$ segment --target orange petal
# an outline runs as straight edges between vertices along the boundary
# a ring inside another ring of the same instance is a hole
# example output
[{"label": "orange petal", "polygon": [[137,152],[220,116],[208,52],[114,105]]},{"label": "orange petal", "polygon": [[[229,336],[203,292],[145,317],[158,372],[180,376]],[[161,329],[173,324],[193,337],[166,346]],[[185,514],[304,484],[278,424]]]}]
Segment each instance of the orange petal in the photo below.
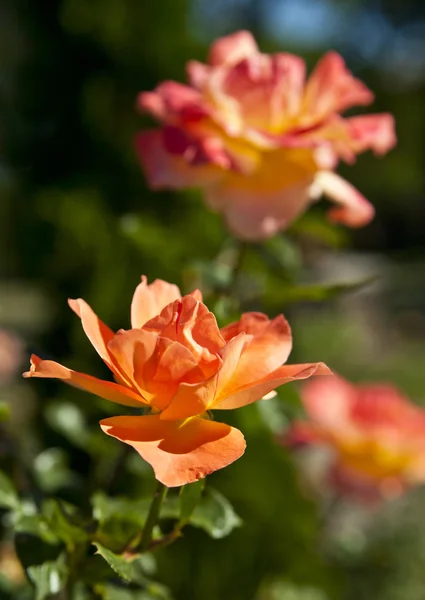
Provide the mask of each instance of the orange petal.
[{"label": "orange petal", "polygon": [[332,374],[328,367],[322,363],[309,363],[311,364],[285,365],[277,369],[262,379],[250,385],[244,387],[228,397],[219,400],[213,409],[235,409],[252,403],[263,398],[269,392],[282,385],[296,380],[305,379],[315,375],[328,375]]},{"label": "orange petal", "polygon": [[152,283],[148,285],[146,276],[142,275],[142,282],[136,287],[131,304],[131,323],[133,329],[141,328],[147,321],[160,314],[164,307],[173,302],[181,297],[180,289],[175,285],[162,280],[157,279]]},{"label": "orange petal", "polygon": [[146,363],[153,355],[157,346],[158,338],[156,334],[139,329],[134,329],[126,331],[122,330],[117,333],[108,345],[108,349],[116,362],[135,388],[142,394],[144,389],[143,369]]},{"label": "orange petal", "polygon": [[114,332],[100,320],[88,304],[83,299],[79,298],[80,299],[69,299],[68,303],[70,307],[82,321],[83,330],[100,356],[111,369],[110,358],[107,348],[107,344],[114,337]]},{"label": "orange petal", "polygon": [[161,413],[161,419],[170,420],[183,419],[202,414],[214,406],[216,398],[220,396],[222,388],[227,386],[233,375],[238,365],[240,359],[241,353],[249,338],[245,333],[241,333],[230,340],[223,349],[221,354],[223,361],[221,367],[213,377],[201,383],[193,385],[182,383],[179,387],[169,406]]},{"label": "orange petal", "polygon": [[329,211],[329,217],[332,222],[340,222],[351,227],[361,227],[368,224],[374,218],[375,210],[371,203],[355,188],[345,180],[333,172],[327,171],[322,171],[316,176],[314,185],[317,185],[324,194],[340,206]]},{"label": "orange petal", "polygon": [[240,431],[225,424],[198,418],[192,419],[185,423],[172,421],[162,421],[157,414],[139,417],[114,417],[102,420],[99,424],[105,433],[133,447],[153,468],[157,479],[168,487],[181,486],[201,479],[213,472],[230,464],[242,456],[246,446],[244,438]]},{"label": "orange petal", "polygon": [[194,384],[181,383],[178,388],[168,407],[161,412],[161,419],[172,421],[180,419],[184,419],[203,414],[208,410],[209,406],[213,403],[217,386],[217,374],[205,382]]},{"label": "orange petal", "polygon": [[88,338],[102,359],[111,370],[119,381],[125,385],[131,385],[130,381],[125,375],[109,352],[107,345],[113,338],[115,334],[111,329],[100,320],[88,304],[81,298],[79,299],[69,299],[68,303],[70,307],[77,315],[81,320],[83,329]]},{"label": "orange petal", "polygon": [[162,410],[168,405],[176,392],[179,384],[183,380],[189,382],[196,382],[206,379],[191,352],[184,346],[178,342],[160,336],[155,332],[147,331],[143,329],[134,329],[119,332],[109,344],[110,351],[135,387],[155,408]]},{"label": "orange petal", "polygon": [[215,317],[202,302],[198,301],[193,295],[186,295],[180,300],[166,306],[160,315],[149,321],[144,325],[144,330],[154,332],[159,335],[178,342],[189,349],[207,378],[211,377],[217,370],[221,362],[217,353],[225,343],[220,333]]},{"label": "orange petal", "polygon": [[42,360],[35,355],[31,355],[31,366],[29,371],[22,375],[26,378],[36,377],[43,378],[50,378],[59,379],[73,386],[84,390],[108,400],[122,405],[140,408],[146,403],[143,397],[139,395],[127,388],[118,384],[101,380],[91,376],[71,370],[55,362],[48,360]]},{"label": "orange petal", "polygon": [[253,338],[246,346],[241,356],[235,372],[232,377],[227,390],[239,388],[251,382],[259,380],[286,362],[292,348],[292,338],[290,326],[282,314],[271,321],[265,314],[251,312],[243,314],[240,321],[230,324],[221,330],[224,339],[229,340],[242,331]]}]

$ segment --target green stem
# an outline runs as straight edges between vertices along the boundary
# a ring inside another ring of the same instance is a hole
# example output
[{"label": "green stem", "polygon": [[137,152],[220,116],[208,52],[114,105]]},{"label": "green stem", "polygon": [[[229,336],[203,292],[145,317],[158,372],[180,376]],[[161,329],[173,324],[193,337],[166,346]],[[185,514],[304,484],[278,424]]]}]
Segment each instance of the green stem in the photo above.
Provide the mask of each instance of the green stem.
[{"label": "green stem", "polygon": [[246,256],[249,247],[248,243],[243,241],[239,241],[238,244],[237,252],[233,266],[232,270],[232,274],[231,281],[229,286],[230,290],[228,291],[233,291],[233,288],[237,285],[240,273],[242,269],[243,262]]},{"label": "green stem", "polygon": [[140,547],[140,551],[143,552],[149,548],[152,538],[152,532],[158,520],[162,504],[166,496],[168,489],[166,486],[159,482],[153,497],[149,512],[143,531]]}]

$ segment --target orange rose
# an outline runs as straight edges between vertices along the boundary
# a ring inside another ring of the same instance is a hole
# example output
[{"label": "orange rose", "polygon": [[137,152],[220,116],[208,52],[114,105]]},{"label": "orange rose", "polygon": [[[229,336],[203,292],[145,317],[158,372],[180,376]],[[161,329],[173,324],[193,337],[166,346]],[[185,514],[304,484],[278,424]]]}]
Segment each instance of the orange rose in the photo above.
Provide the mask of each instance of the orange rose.
[{"label": "orange rose", "polygon": [[339,377],[334,376],[312,382],[303,386],[301,398],[310,420],[295,423],[289,435],[289,443],[317,444],[327,447],[332,451],[333,459],[329,467],[330,479],[340,493],[363,497],[367,499],[398,494],[411,485],[425,482],[425,410],[412,404],[390,385],[373,384],[353,385]]},{"label": "orange rose", "polygon": [[230,229],[241,238],[256,240],[266,238],[287,227],[291,221],[305,211],[310,203],[324,194],[339,205],[329,213],[332,219],[353,227],[363,226],[373,218],[374,208],[352,185],[333,173],[340,159],[353,164],[358,153],[371,149],[378,155],[384,154],[395,145],[394,120],[390,114],[366,115],[344,118],[339,114],[354,105],[369,105],[373,100],[373,93],[348,71],[341,56],[335,52],[326,53],[306,82],[304,61],[300,57],[286,53],[261,54],[252,35],[245,30],[217,40],[212,46],[207,64],[191,60],[187,67],[189,86],[166,80],[152,92],[142,92],[137,100],[139,108],[155,117],[163,127],[140,133],[137,139],[137,150],[151,188],[203,188],[207,205],[223,214]]},{"label": "orange rose", "polygon": [[113,332],[100,320],[83,300],[69,300],[70,306],[81,319],[85,333],[114,376],[116,383],[104,381],[69,369],[57,363],[32,356],[30,369],[23,377],[38,377],[57,378],[111,401],[131,407],[149,409],[149,414],[114,417],[102,420],[100,424],[104,432],[132,446],[154,469],[157,479],[169,487],[178,486],[198,480],[238,459],[245,451],[245,440],[240,431],[228,425],[210,420],[207,411],[238,408],[254,402],[282,384],[316,374],[328,374],[329,370],[321,363],[282,366],[291,352],[291,331],[282,314],[271,321],[262,313],[245,313],[240,321],[219,329],[214,316],[202,302],[199,290],[182,297],[177,287],[159,279],[148,285],[144,276],[134,294],[131,309],[132,329]]}]

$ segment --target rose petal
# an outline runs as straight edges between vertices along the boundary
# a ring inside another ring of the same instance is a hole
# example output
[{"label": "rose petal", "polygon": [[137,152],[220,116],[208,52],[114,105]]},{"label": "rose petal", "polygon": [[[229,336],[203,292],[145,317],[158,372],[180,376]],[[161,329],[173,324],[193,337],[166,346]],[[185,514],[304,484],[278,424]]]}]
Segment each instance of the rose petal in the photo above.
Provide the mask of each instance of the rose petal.
[{"label": "rose petal", "polygon": [[196,114],[206,114],[206,109],[204,108],[202,95],[196,90],[190,87],[174,81],[166,81],[161,84],[152,92],[141,92],[137,99],[137,105],[140,110],[151,114],[161,121],[177,124],[183,118],[187,117],[189,113]]},{"label": "rose petal", "polygon": [[220,329],[224,339],[228,340],[242,332],[252,337],[251,341],[246,345],[230,381],[226,391],[234,390],[252,382],[259,380],[286,362],[292,348],[292,338],[290,326],[282,314],[271,320],[264,314],[252,312],[243,314],[241,320]]},{"label": "rose petal", "polygon": [[252,403],[262,398],[269,392],[282,385],[296,380],[309,378],[314,375],[327,375],[332,374],[328,367],[322,363],[309,363],[311,364],[288,365],[284,365],[253,384],[248,385],[226,398],[218,399],[217,403],[214,405],[214,409],[235,409]]},{"label": "rose petal", "polygon": [[220,333],[215,317],[202,302],[197,301],[193,295],[188,295],[165,307],[161,314],[147,322],[144,327],[147,331],[154,332],[171,340],[177,341],[188,348],[197,361],[207,378],[215,373],[220,363],[220,359],[217,355],[219,350],[225,343]]},{"label": "rose petal", "polygon": [[317,174],[314,182],[314,186],[321,190],[325,195],[341,206],[337,208],[331,209],[328,214],[328,218],[333,222],[342,223],[354,228],[361,227],[367,224],[373,219],[375,212],[373,205],[352,185],[335,173],[328,171],[322,171]]},{"label": "rose petal", "polygon": [[136,136],[136,150],[150,187],[153,189],[159,189],[163,188],[176,189],[206,186],[218,180],[222,175],[222,171],[219,167],[212,165],[200,165],[192,166],[181,156],[171,154],[164,148],[163,133],[161,129],[144,131]]},{"label": "rose petal", "polygon": [[237,112],[241,120],[243,129],[252,128],[267,134],[280,133],[291,124],[293,118],[300,110],[304,84],[305,72],[305,64],[302,59],[293,55],[283,53],[272,55],[267,55],[258,53],[242,60],[228,69],[217,74],[210,81],[209,89],[215,99],[223,109],[227,108],[233,113]]},{"label": "rose petal", "polygon": [[177,299],[181,298],[181,294],[179,288],[175,285],[159,279],[148,285],[147,279],[143,274],[141,283],[136,287],[131,304],[131,324],[134,329],[142,327],[148,321],[161,313],[165,306],[173,302]]},{"label": "rose petal", "polygon": [[374,95],[359,79],[355,78],[347,68],[343,59],[338,53],[331,51],[326,54],[318,63],[310,76],[306,86],[304,105],[305,115],[311,115],[318,119],[324,118],[334,112],[340,112],[356,105],[368,105],[373,101]]},{"label": "rose petal", "polygon": [[79,388],[113,402],[127,406],[140,408],[146,404],[146,400],[141,396],[126,387],[110,382],[104,381],[88,375],[71,370],[55,362],[48,360],[44,361],[35,355],[31,355],[31,370],[22,374],[26,378],[36,377],[41,378],[50,378],[59,379],[75,387]]},{"label": "rose petal", "polygon": [[[222,182],[207,188],[205,198],[208,204],[214,209],[223,212],[225,220],[230,230],[241,239],[256,241],[266,239],[276,234],[279,230],[284,229],[300,214],[304,211],[310,200],[310,190],[313,180],[313,174],[304,173],[302,177],[300,172],[300,178],[297,182],[287,183],[283,180],[280,188],[272,190],[255,185],[250,188],[250,178],[246,177],[245,182],[235,177],[226,177]],[[282,165],[283,170],[286,165]]]},{"label": "rose petal", "polygon": [[349,118],[345,120],[355,152],[359,153],[364,151],[370,149],[377,155],[383,155],[396,145],[397,140],[395,132],[395,121],[393,116],[388,113],[364,115]]},{"label": "rose petal", "polygon": [[184,383],[180,385],[170,404],[161,414],[161,419],[170,420],[183,419],[202,414],[214,406],[216,398],[222,393],[222,389],[228,385],[234,374],[240,360],[241,354],[249,338],[245,333],[241,333],[230,340],[222,350],[221,355],[223,361],[221,367],[215,376],[206,381],[196,385],[191,385]]},{"label": "rose petal", "polygon": [[102,359],[111,370],[118,381],[124,385],[131,386],[131,382],[123,372],[119,365],[110,354],[107,345],[114,336],[114,332],[100,320],[88,304],[81,299],[69,299],[68,303],[70,307],[77,315],[81,319],[83,330]]},{"label": "rose petal", "polygon": [[258,53],[258,47],[252,34],[248,31],[240,31],[221,38],[214,42],[211,47],[208,59],[208,63],[213,66],[233,64],[247,57]]},{"label": "rose petal", "polygon": [[301,389],[301,400],[310,419],[322,428],[340,431],[347,423],[350,418],[350,414],[357,395],[356,388],[340,377],[336,376],[321,378],[312,380],[303,385]]},{"label": "rose petal", "polygon": [[133,447],[153,468],[157,479],[168,487],[182,486],[203,478],[213,472],[230,464],[242,456],[246,445],[241,432],[227,425],[199,418],[190,419],[187,423],[161,420],[157,414],[140,417],[114,417],[102,420],[99,424],[105,433]]}]

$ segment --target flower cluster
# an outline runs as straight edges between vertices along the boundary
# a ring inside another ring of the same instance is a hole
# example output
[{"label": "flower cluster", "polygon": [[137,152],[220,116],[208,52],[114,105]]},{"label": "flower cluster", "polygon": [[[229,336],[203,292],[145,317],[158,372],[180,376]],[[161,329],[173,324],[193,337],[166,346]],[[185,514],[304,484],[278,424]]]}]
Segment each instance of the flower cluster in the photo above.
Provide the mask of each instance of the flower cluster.
[{"label": "flower cluster", "polygon": [[352,164],[358,153],[370,149],[378,155],[385,154],[396,142],[393,117],[389,114],[373,114],[343,118],[340,113],[356,105],[369,105],[373,100],[373,93],[348,71],[341,56],[335,52],[327,52],[306,81],[305,62],[299,57],[288,53],[264,54],[260,52],[252,35],[245,30],[217,40],[211,47],[207,64],[191,60],[187,66],[189,85],[168,81],[162,83],[152,92],[142,92],[138,99],[139,109],[149,113],[161,123],[161,128],[142,132],[137,139],[138,153],[148,181],[153,188],[202,188],[208,205],[223,214],[231,232],[242,238],[256,240],[268,237],[285,228],[323,193],[339,205],[330,212],[331,219],[355,227],[366,225],[374,215],[374,208],[354,187],[334,172],[340,159]]},{"label": "flower cluster", "polygon": [[132,446],[154,469],[157,479],[169,487],[178,486],[198,480],[238,459],[245,451],[245,441],[240,431],[228,425],[212,421],[207,411],[235,409],[257,401],[275,388],[288,382],[330,372],[322,363],[284,365],[291,351],[292,341],[290,327],[282,314],[271,321],[262,313],[245,313],[239,321],[219,329],[215,318],[202,301],[202,295],[198,290],[182,297],[177,286],[158,280],[149,285],[144,276],[134,294],[131,306],[131,329],[114,332],[102,322],[83,299],[69,301],[71,309],[80,317],[84,331],[98,353],[115,376],[116,383],[101,380],[69,369],[57,363],[32,355],[30,370],[23,376],[59,379],[116,403],[131,407],[148,409],[149,414],[113,417],[101,420],[103,432]]},{"label": "flower cluster", "polygon": [[[341,160],[352,164],[359,153],[369,150],[380,156],[395,146],[394,119],[389,113],[345,117],[341,114],[354,106],[367,106],[373,101],[373,93],[348,70],[340,54],[327,52],[307,78],[304,60],[290,53],[261,54],[251,33],[243,31],[218,39],[212,46],[206,64],[192,60],[187,66],[188,86],[172,81],[163,82],[152,92],[142,92],[137,99],[139,108],[159,120],[160,127],[138,134],[137,151],[151,188],[202,188],[208,205],[222,214],[234,235],[249,240],[262,240],[285,228],[323,193],[336,203],[329,218],[355,228],[372,220],[374,208],[353,186],[334,173]],[[202,478],[242,457],[246,445],[240,430],[212,419],[211,411],[234,409],[256,402],[284,383],[332,373],[323,363],[285,365],[292,347],[291,329],[282,314],[272,320],[258,312],[244,313],[239,321],[220,329],[212,312],[204,304],[199,289],[183,297],[177,286],[158,279],[149,285],[144,276],[133,296],[131,307],[131,329],[112,332],[82,299],[68,301],[71,308],[80,318],[85,333],[114,376],[115,382],[101,380],[32,355],[30,370],[23,376],[59,379],[111,401],[140,412],[101,420],[103,432],[133,447],[153,468],[157,479],[169,487],[184,485]],[[345,493],[388,495],[425,480],[425,411],[411,405],[390,386],[368,385],[356,387],[336,376],[311,380],[303,389],[302,397],[309,419],[294,423],[289,436],[290,444],[323,444],[334,452],[329,471],[333,484]]]},{"label": "flower cluster", "polygon": [[301,397],[309,420],[295,422],[285,441],[294,445],[303,444],[323,446],[331,450],[333,457],[329,465],[329,480],[339,493],[369,500],[387,496],[395,496],[414,484],[425,483],[425,410],[413,405],[392,386],[377,384],[352,385],[340,377],[332,376],[303,385]]}]

